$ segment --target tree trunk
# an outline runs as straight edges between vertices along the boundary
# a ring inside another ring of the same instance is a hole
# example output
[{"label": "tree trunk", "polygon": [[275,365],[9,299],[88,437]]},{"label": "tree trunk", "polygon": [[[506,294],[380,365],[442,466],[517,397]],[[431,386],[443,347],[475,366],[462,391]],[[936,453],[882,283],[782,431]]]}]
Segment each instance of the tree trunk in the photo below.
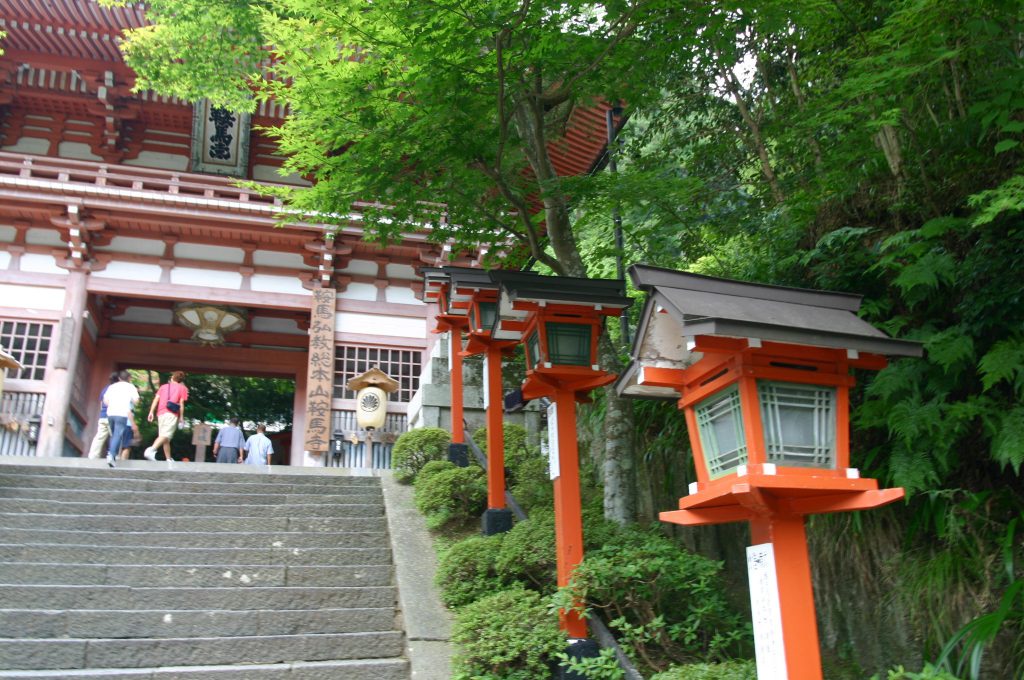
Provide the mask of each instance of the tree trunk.
[{"label": "tree trunk", "polygon": [[753,116],[740,91],[740,86],[733,72],[729,69],[722,70],[722,76],[726,83],[726,89],[731,94],[739,112],[751,135],[751,140],[759,159],[762,173],[770,188],[773,198],[777,204],[783,203],[785,198],[770,159],[762,134],[760,126]]},{"label": "tree trunk", "polygon": [[[571,224],[567,198],[562,192],[549,189],[559,181],[548,154],[542,119],[544,109],[538,104],[530,105],[523,103],[518,106],[513,116],[525,143],[528,161],[534,173],[543,185],[549,187],[542,199],[544,207],[547,234],[556,258],[563,269],[560,274],[584,278],[587,274]],[[610,386],[605,391],[607,409],[604,422],[604,516],[621,524],[635,521],[635,488],[632,440],[632,409],[625,400],[615,395]],[[600,342],[601,364],[608,370],[619,371],[617,355],[605,335]]]}]

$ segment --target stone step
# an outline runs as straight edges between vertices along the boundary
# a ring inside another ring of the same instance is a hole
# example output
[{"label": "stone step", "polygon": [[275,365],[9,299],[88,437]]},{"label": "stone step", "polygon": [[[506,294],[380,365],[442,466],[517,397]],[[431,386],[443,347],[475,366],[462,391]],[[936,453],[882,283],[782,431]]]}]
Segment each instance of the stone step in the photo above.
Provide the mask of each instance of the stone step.
[{"label": "stone step", "polygon": [[[379,485],[308,482],[301,479],[290,478],[286,481],[274,482],[252,480],[225,482],[218,478],[210,479],[196,479],[191,475],[175,475],[169,472],[161,479],[108,476],[101,471],[94,476],[70,477],[28,474],[6,474],[0,466],[0,488],[13,488],[88,489],[108,491],[171,492],[178,490],[200,493],[263,494],[331,495],[352,493],[379,496],[381,492]],[[361,478],[339,478],[340,480]],[[217,477],[231,477],[229,474]]]},{"label": "stone step", "polygon": [[[109,515],[82,515],[31,513],[0,513],[0,527],[19,528],[46,528],[56,530],[107,531],[161,531],[166,532],[187,531],[224,533],[251,530],[253,522],[250,518],[190,516],[177,509],[170,515],[133,515],[113,518]],[[345,531],[374,532],[387,531],[386,517],[319,517],[309,518],[287,517],[264,517],[259,519],[259,528],[264,531],[329,532]],[[192,507],[186,510],[196,512]]]},{"label": "stone step", "polygon": [[391,549],[377,548],[270,548],[260,549],[238,548],[168,548],[146,547],[106,547],[83,545],[40,544],[29,546],[10,544],[0,544],[0,562],[55,562],[59,563],[163,565],[197,565],[278,564],[283,566],[368,565],[391,565]]},{"label": "stone step", "polygon": [[0,638],[13,635],[25,639],[68,638],[148,638],[264,636],[393,631],[395,627],[395,611],[390,607],[346,608],[231,610],[180,610],[160,609],[138,610],[88,609],[68,610],[16,609],[0,609]]},{"label": "stone step", "polygon": [[165,503],[179,503],[184,505],[211,504],[260,504],[273,505],[318,503],[365,504],[384,503],[380,491],[369,490],[340,494],[266,493],[195,493],[186,487],[179,491],[114,491],[103,489],[73,489],[30,487],[19,488],[1,487],[0,492],[6,499],[29,499],[71,502]]},{"label": "stone step", "polygon": [[26,669],[139,668],[165,666],[212,665],[231,664],[240,660],[259,664],[348,659],[391,658],[401,656],[403,649],[403,635],[398,632],[383,632],[322,634],[294,636],[265,636],[143,639],[0,639],[0,667],[13,670]]},{"label": "stone step", "polygon": [[175,586],[199,587],[250,586],[256,587],[295,586],[384,586],[393,584],[394,570],[390,565],[360,566],[284,566],[277,564],[247,565],[183,565],[69,564],[16,562],[12,563],[0,563],[0,583],[31,585],[99,585],[144,587]]},{"label": "stone step", "polygon": [[9,458],[0,457],[0,475],[29,475],[37,477],[73,478],[80,477],[91,477],[107,479],[134,479],[164,481],[175,477],[201,481],[224,483],[307,484],[316,485],[339,485],[380,487],[380,479],[371,475],[329,473],[325,470],[315,470],[285,466],[272,466],[270,472],[243,467],[227,466],[218,466],[212,469],[189,463],[175,462],[173,469],[168,469],[164,460],[153,464],[141,461],[128,463],[133,466],[140,464],[144,467],[133,467],[121,466],[111,469],[102,460],[75,467],[58,465],[25,465],[8,463]]},{"label": "stone step", "polygon": [[5,671],[0,676],[12,680],[409,680],[408,662],[404,659],[392,659],[384,658],[271,664],[180,666],[154,668],[22,671]]},{"label": "stone step", "polygon": [[118,609],[141,610],[157,608],[178,609],[206,609],[251,610],[273,608],[290,609],[387,607],[395,605],[395,588],[391,586],[329,587],[207,587],[203,588],[183,587],[162,587],[19,585],[0,585],[0,601],[6,609]]},{"label": "stone step", "polygon": [[0,543],[29,545],[38,544],[85,544],[95,546],[181,547],[192,548],[360,548],[386,548],[390,546],[388,536],[385,532],[263,532],[259,531],[239,532],[151,532],[73,531],[46,529],[24,529],[0,528]]},{"label": "stone step", "polygon": [[[157,515],[166,514],[180,517],[182,506],[175,503],[103,503],[68,502],[49,500],[17,499],[0,498],[0,512],[23,512],[56,514]],[[383,516],[384,510],[383,504],[340,503],[312,504],[290,504],[286,510],[279,506],[257,504],[243,505],[202,505],[201,512],[207,516],[268,517],[285,512],[291,517],[374,517]]]}]

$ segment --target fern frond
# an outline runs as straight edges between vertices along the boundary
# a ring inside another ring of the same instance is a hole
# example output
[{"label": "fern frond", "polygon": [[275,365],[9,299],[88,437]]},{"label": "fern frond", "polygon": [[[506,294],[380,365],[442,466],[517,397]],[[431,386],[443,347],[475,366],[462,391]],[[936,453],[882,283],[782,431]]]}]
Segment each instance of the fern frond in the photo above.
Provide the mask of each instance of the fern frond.
[{"label": "fern frond", "polygon": [[1010,382],[1014,387],[1018,396],[1024,398],[1024,337],[1014,337],[997,343],[982,357],[979,363],[984,390],[987,391],[1003,381]]},{"label": "fern frond", "polygon": [[1021,466],[1024,461],[1024,406],[1018,406],[1004,415],[992,444],[992,455],[995,460],[1002,465],[1006,465],[1012,468],[1016,474],[1020,473]]}]

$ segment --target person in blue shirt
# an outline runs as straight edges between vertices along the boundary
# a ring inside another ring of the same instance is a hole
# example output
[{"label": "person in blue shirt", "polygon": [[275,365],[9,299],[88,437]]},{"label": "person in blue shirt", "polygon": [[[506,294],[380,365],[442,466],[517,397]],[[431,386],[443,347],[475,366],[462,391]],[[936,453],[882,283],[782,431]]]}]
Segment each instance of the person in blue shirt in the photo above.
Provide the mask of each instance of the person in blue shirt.
[{"label": "person in blue shirt", "polygon": [[107,416],[107,407],[103,400],[108,387],[112,384],[118,382],[118,371],[110,373],[108,385],[104,387],[99,396],[101,404],[99,414],[97,430],[95,435],[91,443],[88,458],[93,459],[99,459],[103,457],[105,451],[106,445],[111,433]]},{"label": "person in blue shirt", "polygon": [[239,426],[239,421],[238,417],[231,417],[228,426],[220,429],[213,446],[213,452],[217,463],[228,463],[235,464],[243,462],[241,452],[245,444],[245,438]]},{"label": "person in blue shirt", "polygon": [[247,455],[244,462],[248,465],[270,466],[273,453],[273,448],[271,440],[265,436],[265,425],[261,424],[257,426],[257,431],[254,435],[250,436],[244,446]]}]

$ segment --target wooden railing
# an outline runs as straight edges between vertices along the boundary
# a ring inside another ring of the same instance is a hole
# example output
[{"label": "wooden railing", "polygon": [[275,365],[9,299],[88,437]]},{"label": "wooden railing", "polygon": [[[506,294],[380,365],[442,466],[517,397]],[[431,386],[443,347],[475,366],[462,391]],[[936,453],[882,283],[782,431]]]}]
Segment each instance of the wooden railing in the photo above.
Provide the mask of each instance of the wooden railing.
[{"label": "wooden railing", "polygon": [[408,430],[408,419],[405,413],[388,413],[383,427],[370,433],[358,427],[355,411],[344,411],[334,410],[332,414],[332,445],[324,461],[326,467],[366,468],[373,469],[392,469],[391,456],[394,443],[398,436]]},{"label": "wooden railing", "polygon": [[[280,199],[251,189],[235,186],[236,179],[214,175],[197,174],[168,170],[109,164],[87,161],[0,152],[0,178],[13,177],[24,179],[57,182],[101,189],[105,193],[114,193],[118,190],[149,192],[164,195],[190,197],[234,202],[252,207],[265,206],[269,213],[282,205]],[[276,185],[260,182],[269,188]]]}]

